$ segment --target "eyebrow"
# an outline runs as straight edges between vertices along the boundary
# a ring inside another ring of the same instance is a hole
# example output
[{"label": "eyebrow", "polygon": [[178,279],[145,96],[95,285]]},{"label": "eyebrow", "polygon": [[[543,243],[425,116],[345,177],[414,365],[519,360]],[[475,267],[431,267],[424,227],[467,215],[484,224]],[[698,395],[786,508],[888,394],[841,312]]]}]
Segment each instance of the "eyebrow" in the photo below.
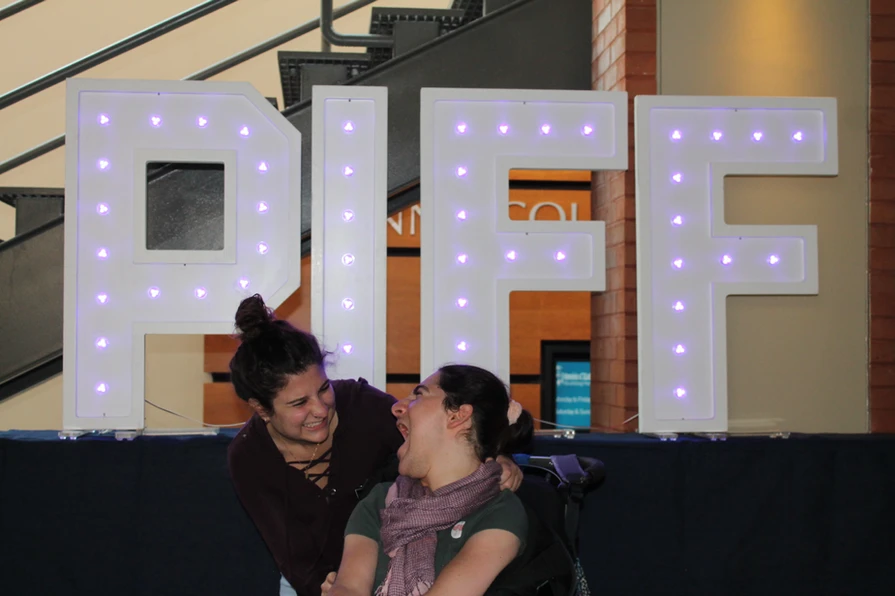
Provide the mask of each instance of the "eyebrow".
[{"label": "eyebrow", "polygon": [[[286,403],[286,405],[291,405],[301,400],[305,400],[310,398],[307,396],[302,396],[291,400]],[[328,378],[318,389],[318,393],[324,390],[331,381]]]}]

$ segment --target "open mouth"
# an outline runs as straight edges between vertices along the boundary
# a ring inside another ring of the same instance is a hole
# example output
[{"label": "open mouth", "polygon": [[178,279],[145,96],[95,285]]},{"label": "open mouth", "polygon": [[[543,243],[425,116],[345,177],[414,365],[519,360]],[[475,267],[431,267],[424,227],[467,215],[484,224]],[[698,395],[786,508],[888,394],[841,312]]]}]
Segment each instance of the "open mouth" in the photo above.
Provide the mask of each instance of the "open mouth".
[{"label": "open mouth", "polygon": [[313,431],[319,430],[324,427],[326,420],[322,418],[320,421],[313,423],[303,425],[304,430]]},{"label": "open mouth", "polygon": [[409,434],[409,430],[407,426],[400,422],[397,422],[396,425],[399,431],[402,435],[405,440],[406,440]]}]

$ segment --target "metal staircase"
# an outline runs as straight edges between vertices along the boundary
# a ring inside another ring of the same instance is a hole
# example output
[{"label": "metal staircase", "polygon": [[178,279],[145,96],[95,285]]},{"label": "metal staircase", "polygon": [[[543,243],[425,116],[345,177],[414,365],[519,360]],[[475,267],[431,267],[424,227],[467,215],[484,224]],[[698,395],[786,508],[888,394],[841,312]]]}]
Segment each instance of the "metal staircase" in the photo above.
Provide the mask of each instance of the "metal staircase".
[{"label": "metal staircase", "polygon": [[[300,56],[282,51],[279,58],[286,107],[283,113],[302,134],[303,255],[310,250],[311,116],[310,85],[321,83],[381,86],[389,88],[388,182],[390,215],[419,201],[419,93],[425,87],[591,89],[591,0],[455,0],[447,11],[375,8],[369,30],[372,35],[393,40],[388,45],[380,43],[355,54],[318,53]],[[0,199],[16,208],[16,236],[0,244],[0,401],[61,371],[62,335],[62,283],[64,218],[61,189],[0,189]],[[321,26],[316,19],[188,77],[193,80],[204,80]],[[202,188],[214,173],[197,169],[172,169],[147,181],[153,192],[169,193],[171,189]],[[61,136],[1,164],[0,173],[28,162],[65,142]],[[333,12],[334,19],[370,4],[373,0],[357,0]]]}]

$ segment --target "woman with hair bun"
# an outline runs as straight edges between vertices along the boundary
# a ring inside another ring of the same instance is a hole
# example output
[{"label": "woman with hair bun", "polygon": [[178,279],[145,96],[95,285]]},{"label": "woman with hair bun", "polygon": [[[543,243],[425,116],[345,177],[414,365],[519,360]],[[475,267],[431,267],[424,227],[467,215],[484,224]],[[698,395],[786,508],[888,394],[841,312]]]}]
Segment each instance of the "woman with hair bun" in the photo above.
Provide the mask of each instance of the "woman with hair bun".
[{"label": "woman with hair bun", "polygon": [[[231,477],[240,500],[260,532],[282,573],[280,595],[319,596],[324,581],[330,581],[341,560],[346,522],[359,501],[374,485],[397,476],[396,453],[404,441],[391,410],[396,400],[362,380],[329,380],[325,368],[326,354],[314,336],[276,318],[258,294],[242,301],[235,316],[241,342],[230,363],[231,379],[237,395],[256,411],[229,445],[228,460]],[[508,457],[500,457],[501,483],[515,491],[521,481],[521,473]]]},{"label": "woman with hair bun", "polygon": [[522,502],[510,491],[500,489],[500,466],[491,460],[498,454],[518,450],[530,442],[533,432],[533,417],[509,397],[506,386],[490,371],[467,365],[443,366],[392,408],[405,441],[398,451],[400,477],[393,483],[380,484],[357,506],[347,525],[344,553],[339,574],[327,596],[420,596],[424,594],[483,596],[497,576],[524,550],[529,521]]}]

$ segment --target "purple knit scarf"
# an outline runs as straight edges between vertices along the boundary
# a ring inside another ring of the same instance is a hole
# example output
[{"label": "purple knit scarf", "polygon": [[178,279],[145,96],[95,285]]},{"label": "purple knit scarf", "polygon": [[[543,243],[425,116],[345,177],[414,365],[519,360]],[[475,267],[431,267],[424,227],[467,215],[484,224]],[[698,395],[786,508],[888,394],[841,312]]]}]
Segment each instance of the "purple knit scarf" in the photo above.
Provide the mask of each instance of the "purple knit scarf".
[{"label": "purple knit scarf", "polygon": [[436,532],[450,527],[471,513],[476,511],[500,494],[501,466],[493,460],[483,464],[472,474],[432,492],[422,486],[418,480],[400,476],[390,489],[386,498],[386,507],[381,512],[381,540],[383,548],[390,558],[388,573],[383,583],[375,592],[376,596],[422,596],[431,588],[435,579],[435,557],[437,541]]}]

